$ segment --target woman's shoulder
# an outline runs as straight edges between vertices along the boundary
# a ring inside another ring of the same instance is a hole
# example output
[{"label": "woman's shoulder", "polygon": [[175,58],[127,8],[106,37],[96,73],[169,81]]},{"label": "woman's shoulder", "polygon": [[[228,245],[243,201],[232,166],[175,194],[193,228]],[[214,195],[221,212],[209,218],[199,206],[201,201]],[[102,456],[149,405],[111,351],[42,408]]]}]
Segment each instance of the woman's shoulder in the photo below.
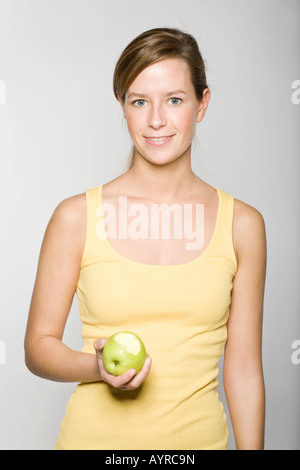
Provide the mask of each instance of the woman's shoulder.
[{"label": "woman's shoulder", "polygon": [[258,209],[253,206],[238,199],[234,198],[234,222],[237,228],[244,230],[251,230],[251,227],[256,228],[254,227],[264,225],[264,218],[262,214]]},{"label": "woman's shoulder", "polygon": [[55,217],[61,221],[61,223],[68,224],[72,226],[79,224],[86,218],[86,193],[81,193],[66,198],[61,201],[56,207],[52,216]]},{"label": "woman's shoulder", "polygon": [[238,199],[234,198],[233,228],[233,239],[235,251],[239,259],[246,252],[255,251],[260,246],[266,245],[266,233],[264,217],[258,209]]},{"label": "woman's shoulder", "polygon": [[43,254],[43,259],[50,260],[57,255],[61,259],[75,259],[79,267],[84,246],[86,235],[86,219],[85,194],[79,194],[67,198],[61,201],[55,208],[48,223],[44,235],[41,250]]},{"label": "woman's shoulder", "polygon": [[82,251],[84,244],[86,233],[86,197],[85,193],[82,193],[63,199],[55,208],[49,221],[45,234],[45,240],[49,240],[55,243],[61,243],[63,240],[67,242],[72,249]]}]

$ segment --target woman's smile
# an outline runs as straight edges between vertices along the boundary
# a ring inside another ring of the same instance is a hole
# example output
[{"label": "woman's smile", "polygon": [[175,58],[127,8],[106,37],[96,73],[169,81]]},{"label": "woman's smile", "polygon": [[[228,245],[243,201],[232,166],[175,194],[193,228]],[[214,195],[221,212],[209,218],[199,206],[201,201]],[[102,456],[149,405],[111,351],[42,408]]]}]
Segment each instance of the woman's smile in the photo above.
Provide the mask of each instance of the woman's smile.
[{"label": "woman's smile", "polygon": [[144,136],[145,139],[147,143],[153,146],[161,146],[165,145],[171,141],[175,135],[174,133],[173,135],[158,137],[148,137]]}]

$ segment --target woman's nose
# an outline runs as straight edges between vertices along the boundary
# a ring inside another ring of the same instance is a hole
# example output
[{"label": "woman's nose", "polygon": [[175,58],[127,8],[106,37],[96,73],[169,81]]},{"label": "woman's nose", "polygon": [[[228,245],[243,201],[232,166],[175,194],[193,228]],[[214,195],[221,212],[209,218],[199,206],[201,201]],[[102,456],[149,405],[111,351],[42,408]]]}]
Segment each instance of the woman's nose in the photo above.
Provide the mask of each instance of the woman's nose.
[{"label": "woman's nose", "polygon": [[159,129],[160,127],[164,127],[167,123],[166,114],[162,107],[157,105],[153,105],[150,110],[149,112],[148,119],[148,125],[153,128],[155,129]]}]

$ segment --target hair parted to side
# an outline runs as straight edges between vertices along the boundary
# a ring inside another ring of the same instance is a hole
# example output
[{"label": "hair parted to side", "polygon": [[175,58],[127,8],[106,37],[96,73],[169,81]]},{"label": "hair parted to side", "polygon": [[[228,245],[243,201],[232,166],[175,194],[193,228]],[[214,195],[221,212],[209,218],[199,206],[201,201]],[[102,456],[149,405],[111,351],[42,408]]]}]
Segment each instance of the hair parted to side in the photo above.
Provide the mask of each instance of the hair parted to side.
[{"label": "hair parted to side", "polygon": [[[116,65],[113,78],[113,89],[116,98],[120,97],[123,102],[125,102],[126,93],[130,86],[136,78],[144,69],[153,64],[162,60],[172,58],[179,58],[185,60],[189,68],[197,99],[200,101],[203,95],[203,91],[208,87],[206,78],[205,67],[197,42],[193,36],[178,29],[172,28],[155,28],[142,33],[129,43],[122,53]],[[133,166],[135,158],[135,150],[134,146],[131,152],[128,170]]]}]

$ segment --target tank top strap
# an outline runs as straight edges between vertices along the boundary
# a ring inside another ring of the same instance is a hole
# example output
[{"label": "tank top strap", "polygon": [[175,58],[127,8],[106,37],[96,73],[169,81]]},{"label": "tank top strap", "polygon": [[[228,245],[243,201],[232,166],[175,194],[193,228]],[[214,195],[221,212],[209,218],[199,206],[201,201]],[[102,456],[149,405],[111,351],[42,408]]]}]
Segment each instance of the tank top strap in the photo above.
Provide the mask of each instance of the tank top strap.
[{"label": "tank top strap", "polygon": [[233,244],[233,225],[234,203],[234,197],[228,193],[219,188],[214,188],[217,190],[219,197],[219,206],[214,237],[214,241],[211,247],[210,253],[212,256],[225,257],[231,262],[234,273],[237,271],[237,261]]},{"label": "tank top strap", "polygon": [[84,249],[82,257],[81,266],[82,267],[89,265],[103,257],[106,245],[103,242],[103,211],[101,202],[102,200],[102,185],[85,190],[86,198],[86,209],[87,213],[86,218],[86,237]]}]

